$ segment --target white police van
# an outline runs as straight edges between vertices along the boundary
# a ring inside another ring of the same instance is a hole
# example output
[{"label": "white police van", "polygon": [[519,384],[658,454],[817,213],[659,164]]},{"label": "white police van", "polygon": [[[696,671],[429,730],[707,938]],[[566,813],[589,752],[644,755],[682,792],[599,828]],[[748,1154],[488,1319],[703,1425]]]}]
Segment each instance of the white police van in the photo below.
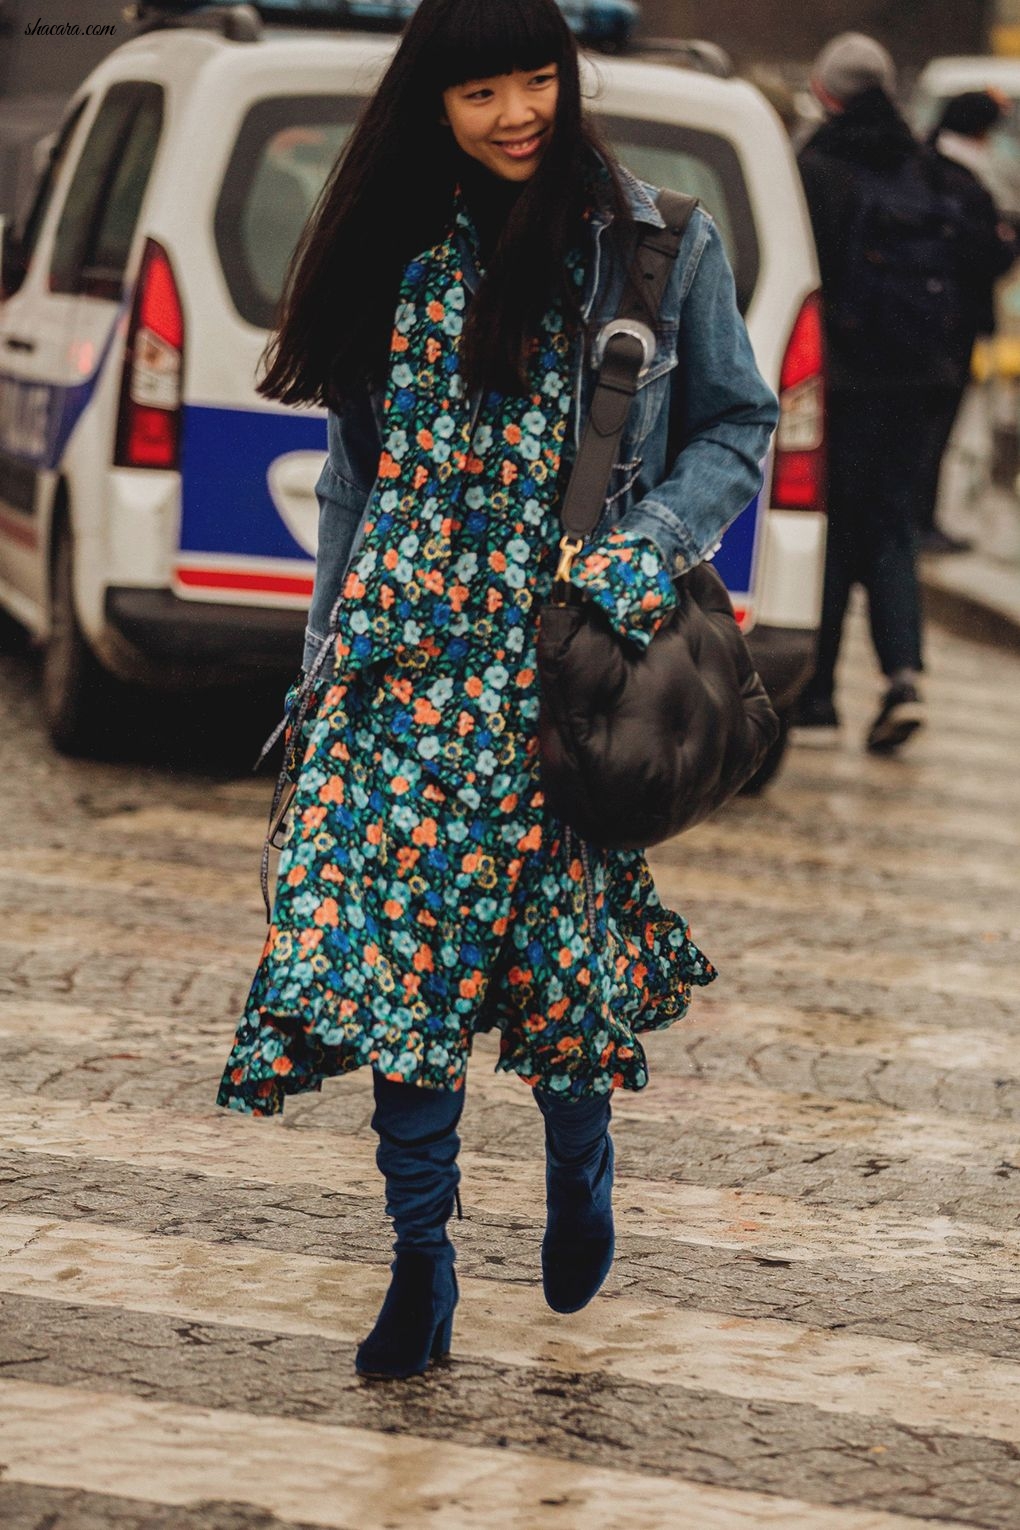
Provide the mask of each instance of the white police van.
[{"label": "white police van", "polygon": [[[324,411],[283,409],[258,397],[254,383],[291,252],[324,180],[394,44],[390,37],[261,25],[250,7],[206,11],[199,23],[146,32],[116,49],[83,83],[70,102],[25,228],[5,253],[5,299],[0,307],[0,604],[43,645],[43,705],[54,741],[65,750],[86,749],[100,725],[112,678],[160,686],[232,682],[253,674],[296,671],[312,583],[318,508],[315,488],[327,444]],[[779,707],[789,707],[809,670],[819,614],[824,550],[822,361],[816,262],[796,170],[780,124],[759,93],[746,83],[636,61],[598,60],[596,111],[625,163],[649,181],[695,193],[719,221],[762,372],[782,396],[783,417],[765,491],[729,531],[717,559]]]},{"label": "white police van", "polygon": [[[419,0],[267,0],[258,7],[260,11],[275,18],[302,16],[315,23],[328,12],[358,26],[390,28],[406,21],[417,7]],[[632,0],[557,0],[571,29],[587,44],[608,51],[620,51],[627,46],[639,18],[639,6]],[[174,9],[190,9],[202,0],[179,0]]]}]

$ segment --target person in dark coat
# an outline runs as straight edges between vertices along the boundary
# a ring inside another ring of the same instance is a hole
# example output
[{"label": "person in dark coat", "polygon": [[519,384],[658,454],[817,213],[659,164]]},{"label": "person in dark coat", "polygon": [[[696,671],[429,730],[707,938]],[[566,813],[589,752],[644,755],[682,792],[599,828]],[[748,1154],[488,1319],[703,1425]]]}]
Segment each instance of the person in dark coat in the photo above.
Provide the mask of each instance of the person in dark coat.
[{"label": "person in dark coat", "polygon": [[997,90],[989,89],[964,91],[945,102],[928,140],[938,153],[968,169],[984,187],[1000,212],[1010,221],[1014,221],[1020,209],[1020,177],[1009,156],[997,152],[994,139],[996,131],[1010,115],[1012,108],[1010,98]]},{"label": "person in dark coat", "polygon": [[926,720],[919,684],[923,665],[921,615],[915,556],[919,498],[923,490],[918,441],[938,390],[956,378],[959,359],[904,345],[894,364],[888,362],[888,324],[884,314],[882,283],[891,281],[882,260],[861,259],[862,221],[875,201],[922,196],[931,153],[918,144],[892,100],[897,78],[892,58],[878,42],[850,32],[834,39],[818,56],[811,84],[828,117],[800,152],[799,162],[816,239],[825,304],[829,375],[829,533],[817,668],[793,718],[802,738],[839,726],[834,701],[835,670],[851,587],[860,582],[867,592],[872,637],[884,677],[883,698],[866,738],[869,750],[888,754],[899,748]]},{"label": "person in dark coat", "polygon": [[922,552],[947,553],[966,550],[970,543],[950,536],[935,524],[941,466],[969,382],[973,347],[979,337],[994,334],[996,323],[994,293],[996,281],[1008,271],[1020,253],[1016,229],[1002,214],[993,197],[987,152],[988,137],[1004,116],[1004,103],[986,90],[965,92],[948,100],[928,140],[941,180],[966,206],[970,239],[966,265],[965,314],[953,360],[953,375],[939,391],[924,434],[923,483],[918,509]]}]

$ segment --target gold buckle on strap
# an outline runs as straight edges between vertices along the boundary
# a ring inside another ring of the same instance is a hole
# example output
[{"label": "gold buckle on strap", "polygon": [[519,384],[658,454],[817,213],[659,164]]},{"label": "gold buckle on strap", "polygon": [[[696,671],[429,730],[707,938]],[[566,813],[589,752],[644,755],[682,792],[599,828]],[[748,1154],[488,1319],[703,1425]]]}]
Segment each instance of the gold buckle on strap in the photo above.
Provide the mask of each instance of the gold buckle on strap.
[{"label": "gold buckle on strap", "polygon": [[559,544],[560,552],[560,558],[555,577],[556,581],[569,581],[574,561],[581,551],[584,544],[583,539],[577,538],[572,538],[568,535],[564,535]]}]

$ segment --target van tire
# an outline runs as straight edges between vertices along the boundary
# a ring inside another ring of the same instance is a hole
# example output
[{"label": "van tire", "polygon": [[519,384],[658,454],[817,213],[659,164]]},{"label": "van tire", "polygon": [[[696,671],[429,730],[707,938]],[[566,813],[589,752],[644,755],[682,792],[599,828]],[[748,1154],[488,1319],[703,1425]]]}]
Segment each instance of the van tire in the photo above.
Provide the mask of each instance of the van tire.
[{"label": "van tire", "polygon": [[52,742],[59,751],[72,756],[93,754],[103,733],[103,722],[109,712],[114,680],[103,669],[90,648],[79,623],[74,598],[74,550],[70,527],[66,517],[62,517],[56,530],[51,561],[50,629],[43,648],[42,667],[42,699],[44,716]]},{"label": "van tire", "polygon": [[779,715],[780,729],[776,739],[756,772],[741,789],[740,795],[752,797],[760,795],[777,774],[785,757],[789,741],[790,721],[789,714],[782,711]]}]

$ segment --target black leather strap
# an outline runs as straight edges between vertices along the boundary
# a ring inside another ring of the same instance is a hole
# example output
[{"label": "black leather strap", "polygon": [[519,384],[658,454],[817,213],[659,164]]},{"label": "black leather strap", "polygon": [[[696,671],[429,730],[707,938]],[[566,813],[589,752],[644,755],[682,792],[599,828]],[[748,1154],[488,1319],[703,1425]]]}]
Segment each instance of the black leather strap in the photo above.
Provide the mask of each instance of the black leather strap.
[{"label": "black leather strap", "polygon": [[[592,533],[601,516],[618,450],[645,357],[640,337],[622,327],[605,346],[591,408],[561,511],[562,528],[569,537],[583,540]],[[632,269],[617,318],[648,327],[650,317],[657,319],[684,233],[697,205],[697,200],[669,190],[661,191],[656,204],[666,223],[663,229],[645,226],[636,246]]]}]

